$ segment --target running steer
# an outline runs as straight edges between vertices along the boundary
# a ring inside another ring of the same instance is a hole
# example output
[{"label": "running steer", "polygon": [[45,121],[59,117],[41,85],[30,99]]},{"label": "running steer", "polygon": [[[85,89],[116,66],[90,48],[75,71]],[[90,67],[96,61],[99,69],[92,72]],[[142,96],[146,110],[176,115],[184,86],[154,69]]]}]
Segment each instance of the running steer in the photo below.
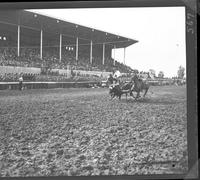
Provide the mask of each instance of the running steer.
[{"label": "running steer", "polygon": [[126,101],[127,99],[127,95],[130,91],[130,89],[126,90],[119,87],[121,86],[117,85],[116,86],[112,87],[114,86],[110,86],[110,90],[109,95],[110,93],[112,100],[115,96],[118,97],[121,101],[121,96],[124,94],[126,94]]}]

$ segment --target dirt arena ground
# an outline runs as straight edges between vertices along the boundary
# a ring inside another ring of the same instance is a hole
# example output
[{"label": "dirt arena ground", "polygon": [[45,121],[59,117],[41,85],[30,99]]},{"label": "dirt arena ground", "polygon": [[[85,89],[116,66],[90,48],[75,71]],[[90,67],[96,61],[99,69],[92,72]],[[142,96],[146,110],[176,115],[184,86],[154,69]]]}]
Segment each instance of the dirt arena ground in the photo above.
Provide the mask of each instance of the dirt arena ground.
[{"label": "dirt arena ground", "polygon": [[179,174],[187,171],[187,134],[186,101],[186,87],[168,86],[161,87],[151,87],[145,99],[136,101],[129,96],[127,102],[124,95],[121,101],[117,99],[110,100],[108,93],[108,89],[99,88],[99,89],[86,88],[68,89],[58,89],[26,90],[21,92],[16,90],[4,91],[0,91],[0,176],[69,176],[73,175],[77,176],[98,175],[121,175],[125,174],[129,175],[142,174]]}]

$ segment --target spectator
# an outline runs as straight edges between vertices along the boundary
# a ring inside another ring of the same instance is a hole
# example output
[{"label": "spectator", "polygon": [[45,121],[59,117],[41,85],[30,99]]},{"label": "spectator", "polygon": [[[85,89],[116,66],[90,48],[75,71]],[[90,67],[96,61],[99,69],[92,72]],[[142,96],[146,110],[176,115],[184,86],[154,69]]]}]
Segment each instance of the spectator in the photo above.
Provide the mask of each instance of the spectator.
[{"label": "spectator", "polygon": [[19,78],[19,90],[22,90],[23,86],[23,78],[22,74]]}]

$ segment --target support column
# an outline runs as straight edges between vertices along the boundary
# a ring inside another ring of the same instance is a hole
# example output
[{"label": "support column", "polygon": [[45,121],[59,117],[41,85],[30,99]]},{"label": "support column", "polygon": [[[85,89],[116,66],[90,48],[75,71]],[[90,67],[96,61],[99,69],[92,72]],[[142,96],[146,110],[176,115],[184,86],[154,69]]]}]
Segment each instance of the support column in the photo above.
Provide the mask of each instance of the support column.
[{"label": "support column", "polygon": [[77,36],[76,41],[76,61],[78,61],[78,45],[79,41],[78,43],[79,40]]},{"label": "support column", "polygon": [[61,63],[62,57],[62,34],[60,34],[60,40],[59,53],[59,60]]},{"label": "support column", "polygon": [[18,25],[18,33],[17,46],[17,55],[19,58],[20,54],[20,25]]},{"label": "support column", "polygon": [[126,48],[124,48],[124,66],[125,64],[125,54],[126,50],[125,52]]},{"label": "support column", "polygon": [[90,46],[90,62],[92,65],[92,41],[91,39]]},{"label": "support column", "polygon": [[42,49],[43,45],[43,30],[41,28],[40,39],[40,57],[42,60],[42,55],[43,47]]},{"label": "support column", "polygon": [[114,55],[112,56],[114,56],[114,60],[113,64],[115,67],[115,53],[116,45],[114,45],[114,53],[113,51]]},{"label": "support column", "polygon": [[105,62],[105,43],[103,43],[103,54],[102,63],[104,66]]}]

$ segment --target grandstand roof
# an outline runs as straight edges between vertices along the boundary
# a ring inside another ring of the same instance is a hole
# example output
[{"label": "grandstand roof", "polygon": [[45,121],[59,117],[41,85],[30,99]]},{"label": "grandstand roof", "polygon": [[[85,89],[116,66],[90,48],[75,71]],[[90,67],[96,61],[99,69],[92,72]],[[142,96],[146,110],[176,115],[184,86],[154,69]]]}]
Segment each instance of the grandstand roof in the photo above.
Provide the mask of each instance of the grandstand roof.
[{"label": "grandstand roof", "polygon": [[[131,39],[102,31],[84,26],[65,21],[58,19],[39,14],[23,10],[8,10],[4,11],[0,11],[0,22],[1,22],[14,25],[21,25],[19,26],[39,31],[43,29],[44,33],[62,34],[71,37],[75,38],[78,37],[86,42],[86,41],[90,42],[90,40],[92,40],[94,45],[95,44],[100,44],[104,43],[112,45],[114,47],[115,44],[116,48],[124,48],[129,46],[139,41],[132,39]],[[12,31],[11,28],[10,31]]]}]

